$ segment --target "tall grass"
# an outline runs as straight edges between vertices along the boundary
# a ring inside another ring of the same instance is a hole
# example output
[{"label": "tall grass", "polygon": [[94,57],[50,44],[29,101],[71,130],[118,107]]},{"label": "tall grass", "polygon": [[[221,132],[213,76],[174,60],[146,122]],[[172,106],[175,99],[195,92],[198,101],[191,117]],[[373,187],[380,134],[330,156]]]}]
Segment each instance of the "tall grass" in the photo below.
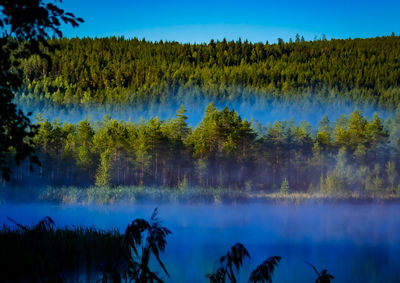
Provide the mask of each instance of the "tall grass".
[{"label": "tall grass", "polygon": [[149,221],[142,219],[136,219],[129,224],[124,235],[115,229],[107,231],[78,227],[59,229],[54,229],[55,222],[49,217],[44,218],[36,226],[28,227],[22,225],[9,218],[11,222],[18,227],[14,230],[4,226],[0,233],[0,262],[1,282],[55,282],[59,283],[70,282],[114,282],[112,283],[125,282],[157,282],[162,283],[163,281],[151,268],[151,257],[155,258],[167,276],[169,276],[168,272],[160,258],[160,253],[164,253],[167,242],[166,238],[172,232],[163,226],[158,217],[158,211],[156,207]]},{"label": "tall grass", "polygon": [[0,246],[1,248],[0,259],[1,282],[95,282],[108,264],[118,255],[123,237],[117,230],[111,230],[105,231],[88,228],[76,227],[59,229],[21,229],[15,230],[4,226],[0,231]]}]

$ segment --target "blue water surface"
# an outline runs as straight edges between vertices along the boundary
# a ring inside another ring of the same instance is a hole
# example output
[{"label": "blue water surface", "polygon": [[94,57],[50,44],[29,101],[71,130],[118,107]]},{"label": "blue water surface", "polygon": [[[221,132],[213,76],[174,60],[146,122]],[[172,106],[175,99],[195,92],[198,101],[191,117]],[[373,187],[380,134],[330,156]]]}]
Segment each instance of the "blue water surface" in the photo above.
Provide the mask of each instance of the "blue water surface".
[{"label": "blue water surface", "polygon": [[400,204],[325,204],[277,205],[258,203],[234,204],[203,204],[195,205],[173,204],[119,204],[98,206],[92,205],[62,205],[35,203],[33,204],[0,204],[0,222],[13,227],[7,216],[25,225],[35,224],[45,216],[51,216],[59,227],[76,225],[91,226],[102,229],[117,228],[123,232],[128,224],[135,218],[149,219],[154,208],[158,207],[160,217],[173,234],[169,236],[166,251],[162,258],[170,274],[170,278],[163,277],[168,282],[207,282],[206,274],[212,272],[217,266],[219,257],[237,242],[244,243],[252,258],[245,261],[242,269],[238,275],[239,282],[247,282],[250,272],[268,256],[279,255],[282,259],[274,274],[273,282],[314,282],[316,278],[315,273],[305,262],[313,263],[318,269],[326,269],[335,276],[334,282],[399,282],[400,260]]}]

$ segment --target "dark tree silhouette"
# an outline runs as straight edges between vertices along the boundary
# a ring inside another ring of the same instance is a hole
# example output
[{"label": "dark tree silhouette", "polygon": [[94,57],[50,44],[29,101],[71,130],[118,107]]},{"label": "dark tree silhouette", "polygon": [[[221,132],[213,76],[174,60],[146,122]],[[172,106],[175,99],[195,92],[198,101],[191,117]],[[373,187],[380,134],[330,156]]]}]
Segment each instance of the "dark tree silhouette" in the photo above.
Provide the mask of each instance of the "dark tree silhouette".
[{"label": "dark tree silhouette", "polygon": [[334,278],[334,276],[326,272],[328,271],[325,268],[322,272],[318,272],[318,271],[315,266],[310,263],[306,262],[307,264],[311,266],[316,273],[318,277],[315,282],[316,283],[330,283],[332,278],[333,280]]},{"label": "dark tree silhouette", "polygon": [[50,57],[45,54],[46,51],[54,51],[55,46],[50,46],[46,40],[54,36],[62,37],[62,33],[60,29],[61,23],[70,24],[75,27],[84,20],[76,17],[71,13],[66,12],[55,5],[50,3],[45,3],[41,0],[0,0],[1,13],[0,22],[1,33],[0,44],[0,169],[3,179],[8,180],[10,177],[11,171],[6,163],[6,157],[9,153],[14,154],[14,159],[17,165],[28,156],[31,164],[31,170],[33,164],[41,164],[35,155],[31,139],[33,137],[35,128],[31,123],[28,117],[13,104],[14,92],[22,85],[23,79],[20,67],[23,60],[35,55],[49,60]]}]

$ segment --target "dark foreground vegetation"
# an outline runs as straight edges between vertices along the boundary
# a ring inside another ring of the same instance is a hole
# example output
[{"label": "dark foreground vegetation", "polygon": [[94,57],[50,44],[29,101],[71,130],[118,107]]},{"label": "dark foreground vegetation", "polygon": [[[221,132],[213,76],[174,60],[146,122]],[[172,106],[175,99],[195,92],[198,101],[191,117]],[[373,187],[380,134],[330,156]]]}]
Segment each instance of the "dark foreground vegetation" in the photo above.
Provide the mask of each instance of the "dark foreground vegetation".
[{"label": "dark foreground vegetation", "polygon": [[78,106],[109,105],[139,105],[155,103],[164,103],[175,97],[177,101],[190,97],[207,97],[218,99],[244,101],[258,95],[292,103],[293,99],[316,97],[327,104],[340,100],[345,100],[360,104],[376,105],[388,109],[396,109],[400,103],[400,70],[398,66],[400,59],[400,36],[391,36],[362,39],[318,40],[307,42],[298,35],[294,41],[284,42],[280,38],[277,44],[259,43],[251,43],[247,41],[226,41],[216,42],[212,40],[207,44],[182,44],[175,42],[149,42],[137,39],[111,38],[56,39],[47,41],[52,45],[58,45],[60,49],[49,53],[52,65],[45,59],[33,56],[25,61],[22,66],[25,83],[18,93],[17,100],[20,105],[29,105],[35,109],[54,105],[74,107]]},{"label": "dark foreground vegetation", "polygon": [[135,219],[128,227],[123,235],[118,231],[104,231],[86,228],[73,228],[55,229],[53,220],[47,217],[31,228],[23,226],[10,219],[20,229],[14,230],[4,227],[0,232],[0,243],[2,251],[0,258],[2,275],[2,282],[123,282],[163,282],[156,273],[150,270],[150,260],[152,256],[168,277],[168,273],[160,258],[160,253],[164,252],[167,235],[171,233],[167,228],[161,226],[156,209],[149,221],[142,219]]},{"label": "dark foreground vegetation", "polygon": [[[2,282],[106,282],[114,283],[125,282],[143,283],[148,282],[164,282],[164,278],[174,279],[169,273],[161,258],[161,254],[164,253],[167,242],[167,236],[172,232],[163,226],[157,215],[157,209],[155,209],[149,221],[142,219],[136,219],[129,224],[124,234],[117,231],[104,231],[86,228],[54,228],[54,221],[48,216],[33,227],[27,227],[9,219],[18,229],[3,228],[0,232],[0,245],[2,252],[0,256],[0,269],[2,276]],[[245,260],[251,256],[243,244],[237,243],[224,255],[220,257],[217,269],[212,273],[206,275],[210,283],[237,282],[237,275]],[[249,282],[272,282],[273,272],[281,260],[281,256],[273,256],[266,259],[251,272]],[[324,283],[329,283],[334,277],[325,270],[318,272],[316,268],[310,264],[317,274],[317,282]]]},{"label": "dark foreground vegetation", "polygon": [[211,103],[207,108],[200,124],[193,129],[186,124],[185,110],[180,108],[175,119],[164,121],[155,118],[137,123],[117,121],[105,116],[102,122],[89,122],[85,120],[76,124],[52,122],[38,118],[39,128],[34,138],[35,149],[43,165],[31,173],[27,162],[19,167],[12,167],[10,152],[10,166],[15,173],[8,185],[12,187],[37,186],[69,187],[92,187],[96,185],[99,191],[106,192],[108,187],[167,187],[180,192],[187,188],[220,188],[233,193],[238,190],[256,193],[318,193],[329,196],[350,195],[373,197],[399,194],[400,190],[398,170],[400,166],[400,113],[384,121],[377,115],[370,119],[364,117],[360,111],[355,111],[347,116],[343,115],[332,123],[325,115],[316,128],[312,128],[308,122],[278,121],[270,126],[244,120],[234,111],[227,108],[218,111]]},{"label": "dark foreground vegetation", "polygon": [[88,282],[92,282],[99,278],[99,274],[112,259],[116,258],[120,250],[123,237],[118,231],[100,231],[90,228],[72,228],[56,229],[53,222],[50,218],[46,218],[34,227],[26,227],[19,225],[19,229],[11,229],[4,227],[0,232],[0,243],[1,247],[0,260],[0,266],[2,282],[79,282],[79,278]]},{"label": "dark foreground vegetation", "polygon": [[[237,243],[224,255],[220,257],[219,262],[219,268],[213,273],[207,274],[206,276],[210,281],[212,283],[217,283],[224,282],[228,281],[233,283],[237,282],[234,270],[238,273],[243,263],[246,258],[250,258],[250,255],[246,248],[241,243]],[[272,282],[272,275],[275,268],[279,263],[282,258],[278,256],[274,256],[267,259],[261,264],[252,272],[250,276],[249,281],[254,283],[259,282]]]}]

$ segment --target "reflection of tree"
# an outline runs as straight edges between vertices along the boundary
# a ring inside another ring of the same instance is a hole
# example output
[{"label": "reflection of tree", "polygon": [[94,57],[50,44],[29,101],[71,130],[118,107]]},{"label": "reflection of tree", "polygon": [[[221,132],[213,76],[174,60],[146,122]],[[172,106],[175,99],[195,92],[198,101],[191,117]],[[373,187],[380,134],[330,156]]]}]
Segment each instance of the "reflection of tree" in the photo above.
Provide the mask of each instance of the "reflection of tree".
[{"label": "reflection of tree", "polygon": [[48,51],[54,51],[55,47],[48,44],[45,40],[53,36],[61,37],[62,33],[60,29],[61,22],[72,25],[74,27],[78,26],[78,22],[83,22],[82,18],[77,18],[71,13],[66,12],[55,5],[50,3],[45,4],[42,0],[3,0],[0,2],[1,10],[0,27],[2,32],[0,39],[0,136],[0,170],[4,179],[8,181],[11,171],[6,164],[6,156],[10,149],[13,150],[15,162],[18,164],[24,159],[29,157],[31,164],[40,164],[38,159],[35,155],[31,139],[33,137],[35,128],[31,123],[27,116],[13,103],[14,93],[22,84],[23,80],[22,73],[20,67],[23,60],[35,55],[46,59],[50,63],[49,57],[44,53]]}]

